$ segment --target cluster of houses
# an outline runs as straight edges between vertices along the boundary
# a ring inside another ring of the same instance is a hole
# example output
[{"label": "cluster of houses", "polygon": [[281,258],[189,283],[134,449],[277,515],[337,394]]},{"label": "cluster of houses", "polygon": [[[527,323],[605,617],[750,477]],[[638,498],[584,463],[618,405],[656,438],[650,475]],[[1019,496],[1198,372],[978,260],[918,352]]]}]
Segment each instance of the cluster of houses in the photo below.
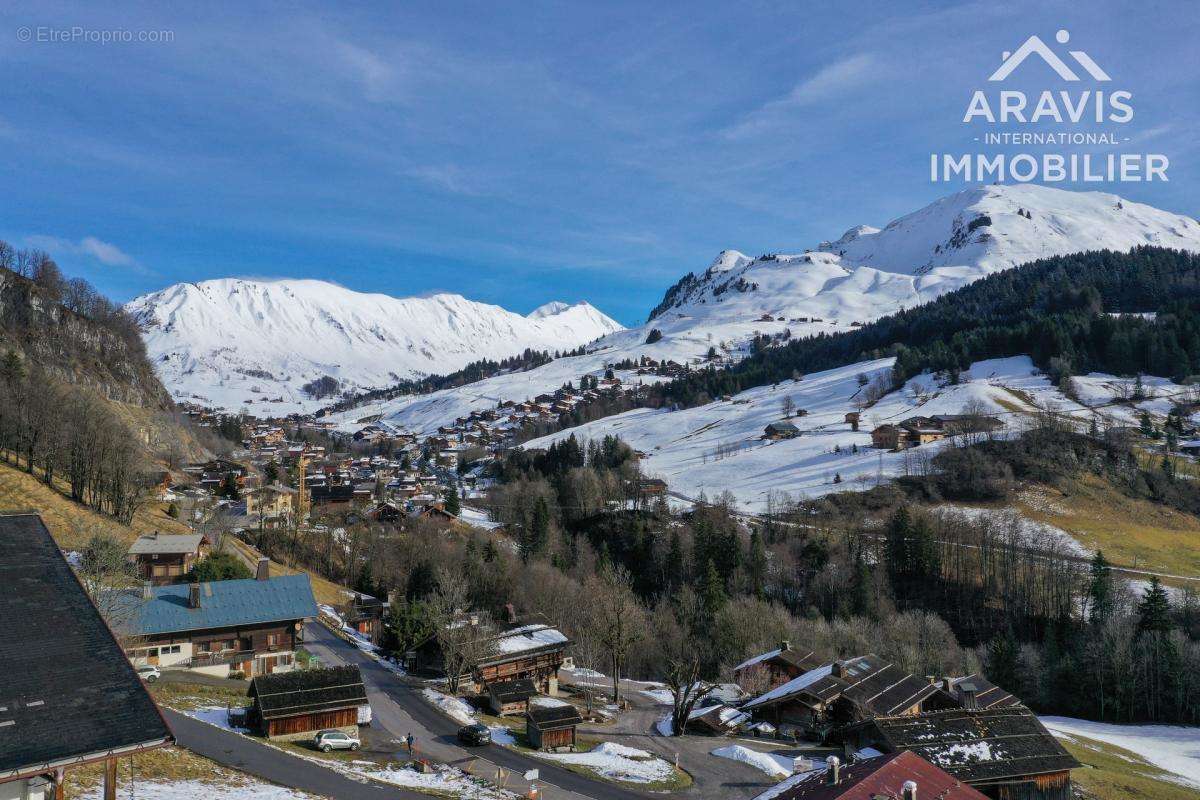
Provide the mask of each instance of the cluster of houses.
[{"label": "cluster of houses", "polygon": [[754,688],[749,699],[731,702],[728,696],[703,702],[692,718],[726,722],[717,732],[752,731],[819,743],[837,751],[826,767],[801,773],[773,790],[772,796],[785,799],[819,797],[871,797],[850,790],[883,768],[933,789],[947,775],[952,783],[965,786],[962,794],[922,795],[1001,800],[1068,800],[1072,797],[1070,771],[1080,765],[1017,698],[977,674],[960,677],[919,677],[873,654],[832,661],[819,660],[814,653],[784,641],[775,649],[753,657],[734,668],[735,679],[742,688]]}]

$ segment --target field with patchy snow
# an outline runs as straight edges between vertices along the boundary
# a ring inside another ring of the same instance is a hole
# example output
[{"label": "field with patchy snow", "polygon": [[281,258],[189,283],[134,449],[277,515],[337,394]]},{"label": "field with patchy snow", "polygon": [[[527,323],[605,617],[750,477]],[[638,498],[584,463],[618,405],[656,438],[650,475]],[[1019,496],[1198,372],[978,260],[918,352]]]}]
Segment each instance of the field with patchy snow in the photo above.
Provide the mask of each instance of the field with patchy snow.
[{"label": "field with patchy snow", "polygon": [[1149,763],[1177,777],[1179,783],[1200,790],[1200,728],[1164,725],[1122,725],[1094,722],[1069,718],[1048,716],[1039,718],[1053,734],[1061,738],[1081,737],[1111,744],[1138,755]]}]

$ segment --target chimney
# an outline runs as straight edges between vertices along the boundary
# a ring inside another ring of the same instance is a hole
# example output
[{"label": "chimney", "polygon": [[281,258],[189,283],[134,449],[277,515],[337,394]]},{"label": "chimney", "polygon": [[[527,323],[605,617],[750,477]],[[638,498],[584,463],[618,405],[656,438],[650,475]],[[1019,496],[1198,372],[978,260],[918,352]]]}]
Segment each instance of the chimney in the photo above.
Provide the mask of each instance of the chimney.
[{"label": "chimney", "polygon": [[841,763],[837,756],[831,755],[827,758],[827,783],[831,786],[837,786],[840,782],[840,771]]},{"label": "chimney", "polygon": [[790,641],[785,639],[780,641],[779,649],[784,652],[789,651],[790,649]]},{"label": "chimney", "polygon": [[517,617],[513,603],[508,603],[504,605],[508,624],[515,624],[517,621]]},{"label": "chimney", "polygon": [[142,597],[144,600],[148,600],[152,598],[152,581],[144,581],[142,589]]},{"label": "chimney", "polygon": [[200,583],[192,583],[189,587],[189,592],[188,607],[194,609],[199,609],[201,604],[200,597]]},{"label": "chimney", "polygon": [[917,785],[915,781],[909,780],[903,784],[902,791],[902,796],[903,800],[917,800]]},{"label": "chimney", "polygon": [[953,684],[952,680],[948,677],[942,679],[941,684],[942,690],[949,694],[953,694]]},{"label": "chimney", "polygon": [[269,559],[265,557],[258,558],[255,580],[264,581],[268,580],[270,576]]},{"label": "chimney", "polygon": [[841,678],[844,674],[844,662],[839,660],[834,662],[831,666],[831,675],[834,677]]}]

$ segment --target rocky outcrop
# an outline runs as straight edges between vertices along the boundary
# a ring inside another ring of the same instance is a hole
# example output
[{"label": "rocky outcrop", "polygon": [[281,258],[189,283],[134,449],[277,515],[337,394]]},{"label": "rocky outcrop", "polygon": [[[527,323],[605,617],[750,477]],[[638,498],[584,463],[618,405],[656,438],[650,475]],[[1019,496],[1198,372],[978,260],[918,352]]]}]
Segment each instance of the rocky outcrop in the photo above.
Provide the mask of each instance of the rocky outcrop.
[{"label": "rocky outcrop", "polygon": [[53,295],[29,280],[7,270],[0,270],[0,356],[9,351],[16,352],[27,365],[37,365],[59,379],[69,383],[89,386],[109,400],[156,410],[171,410],[174,404],[152,369],[134,329],[132,335],[118,326],[98,322],[64,308]]}]

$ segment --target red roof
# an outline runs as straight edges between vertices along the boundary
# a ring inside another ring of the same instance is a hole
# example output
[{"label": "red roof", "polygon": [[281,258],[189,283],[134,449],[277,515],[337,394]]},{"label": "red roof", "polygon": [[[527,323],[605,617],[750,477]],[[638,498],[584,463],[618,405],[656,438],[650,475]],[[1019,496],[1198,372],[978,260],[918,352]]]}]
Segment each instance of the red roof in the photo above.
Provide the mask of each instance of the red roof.
[{"label": "red roof", "polygon": [[875,800],[879,797],[900,800],[905,782],[912,780],[917,784],[917,799],[934,798],[941,800],[987,800],[986,796],[911,752],[903,751],[860,761],[840,767],[840,777],[837,785],[829,785],[827,769],[808,773],[806,777],[797,776],[784,782],[797,781],[782,790],[778,786],[766,793],[776,800]]}]

